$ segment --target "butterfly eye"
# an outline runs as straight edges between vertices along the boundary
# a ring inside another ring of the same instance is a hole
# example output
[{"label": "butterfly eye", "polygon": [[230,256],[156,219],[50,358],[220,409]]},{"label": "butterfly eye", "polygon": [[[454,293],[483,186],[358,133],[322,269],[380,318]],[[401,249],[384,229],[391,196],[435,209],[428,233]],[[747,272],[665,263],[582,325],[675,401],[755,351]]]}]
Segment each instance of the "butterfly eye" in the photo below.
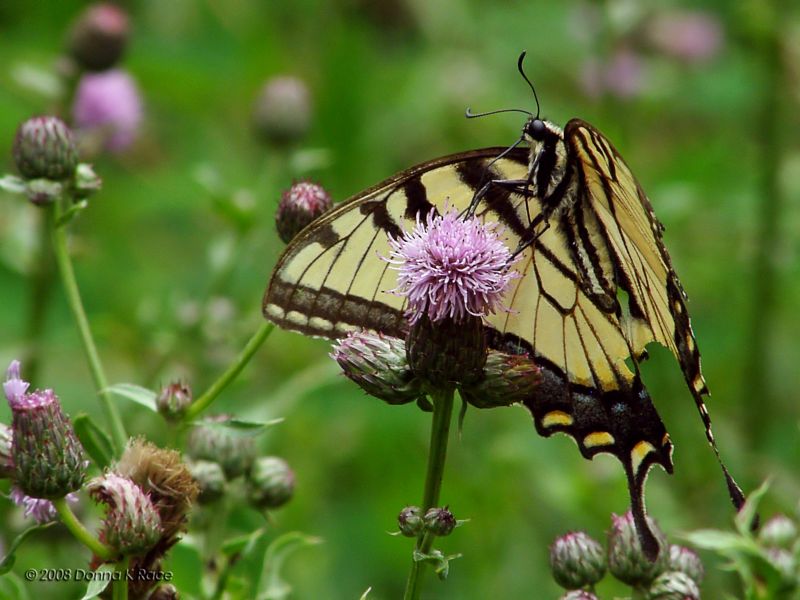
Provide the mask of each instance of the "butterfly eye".
[{"label": "butterfly eye", "polygon": [[542,120],[537,118],[530,121],[527,127],[527,133],[535,140],[539,141],[543,139],[547,130],[545,125]]}]

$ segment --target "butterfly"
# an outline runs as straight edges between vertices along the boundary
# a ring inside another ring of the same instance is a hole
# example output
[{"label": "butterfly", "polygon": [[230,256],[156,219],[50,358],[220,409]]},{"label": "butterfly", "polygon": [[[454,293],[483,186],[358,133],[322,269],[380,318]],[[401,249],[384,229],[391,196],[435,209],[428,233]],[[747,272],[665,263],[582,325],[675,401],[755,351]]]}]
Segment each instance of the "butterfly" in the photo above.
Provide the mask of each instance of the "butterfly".
[{"label": "butterfly", "polygon": [[[604,451],[618,457],[626,474],[635,524],[645,552],[655,558],[659,546],[645,519],[644,483],[653,464],[673,472],[671,439],[641,379],[639,364],[647,357],[646,346],[654,341],[666,347],[676,357],[704,424],[706,436],[720,464],[734,505],[739,509],[745,498],[719,456],[704,398],[709,392],[701,371],[700,355],[686,306],[687,298],[663,241],[663,229],[644,191],[615,147],[599,130],[581,119],[571,119],[563,129],[539,116],[528,113],[520,139],[509,148],[493,147],[453,154],[414,166],[346,200],[310,224],[291,241],[277,263],[263,301],[263,316],[282,327],[309,335],[335,339],[360,328],[402,338],[406,334],[405,298],[389,292],[397,287],[396,272],[380,257],[390,255],[389,243],[429,215],[455,209],[487,222],[500,222],[504,243],[518,255],[514,267],[522,276],[512,281],[504,298],[509,310],[487,317],[485,326],[489,347],[508,352],[529,354],[541,368],[541,382],[524,404],[532,414],[537,432],[545,437],[561,431],[573,437],[586,459]],[[530,86],[522,68],[523,52],[517,65]]]}]

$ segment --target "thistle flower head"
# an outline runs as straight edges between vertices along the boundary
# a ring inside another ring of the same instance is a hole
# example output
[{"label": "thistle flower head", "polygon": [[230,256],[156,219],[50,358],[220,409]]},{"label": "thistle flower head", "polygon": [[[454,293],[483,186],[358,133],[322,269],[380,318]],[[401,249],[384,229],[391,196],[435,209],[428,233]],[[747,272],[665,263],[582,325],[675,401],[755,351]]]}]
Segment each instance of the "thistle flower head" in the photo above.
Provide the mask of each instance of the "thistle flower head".
[{"label": "thistle flower head", "polygon": [[53,116],[38,116],[29,119],[20,124],[15,137],[12,151],[15,163],[21,175],[27,179],[65,180],[72,176],[78,163],[78,155],[73,134],[63,121]]},{"label": "thistle flower head", "polygon": [[270,456],[264,456],[257,459],[247,477],[248,495],[250,502],[257,507],[263,509],[275,509],[287,503],[293,495],[295,484],[295,477],[287,462],[278,457]]},{"label": "thistle flower head", "polygon": [[[12,501],[23,509],[25,517],[32,517],[40,524],[46,523],[55,520],[57,515],[55,507],[51,501],[44,499],[31,497],[27,495],[17,486],[12,486],[9,496]],[[66,495],[68,501],[73,503],[77,502],[77,496],[72,493]]]},{"label": "thistle flower head", "polygon": [[526,354],[511,354],[493,350],[489,350],[484,368],[484,376],[476,384],[460,387],[460,395],[465,401],[478,408],[488,408],[500,406],[508,406],[531,397],[534,389],[541,380],[541,370],[536,363]]},{"label": "thistle flower head", "polygon": [[365,392],[390,404],[405,404],[416,400],[423,395],[421,383],[409,368],[404,340],[399,339],[367,331],[357,331],[349,334],[335,343],[331,356],[341,367],[345,375],[359,385]]},{"label": "thistle flower head", "polygon": [[204,460],[191,461],[188,466],[193,478],[199,487],[198,502],[201,504],[206,504],[213,503],[224,495],[226,486],[226,480],[222,468],[218,463]]},{"label": "thistle flower head", "polygon": [[558,584],[567,589],[576,589],[595,584],[604,576],[606,568],[606,560],[604,550],[600,544],[584,532],[572,532],[557,538],[550,549],[550,564],[554,578]]},{"label": "thistle flower head", "polygon": [[3,387],[13,414],[11,456],[13,467],[13,479],[25,494],[34,498],[57,499],[80,488],[84,479],[86,464],[81,447],[68,418],[63,412],[58,398],[51,389],[28,392],[29,383],[21,379],[19,361],[11,361]]},{"label": "thistle flower head", "polygon": [[407,506],[402,509],[398,516],[398,527],[403,536],[410,537],[417,537],[423,531],[424,523],[422,511],[420,507],[416,506]]},{"label": "thistle flower head", "polygon": [[308,131],[311,121],[311,97],[307,86],[301,79],[291,76],[276,76],[267,81],[260,91],[254,106],[253,120],[257,133],[267,141],[276,144],[286,144],[302,138]]},{"label": "thistle flower head", "polygon": [[698,555],[693,550],[674,544],[670,546],[668,571],[679,571],[689,576],[697,585],[701,584],[705,574],[703,565]]},{"label": "thistle flower head", "polygon": [[157,411],[169,421],[176,421],[182,416],[192,401],[192,391],[188,384],[177,381],[169,384],[161,388],[156,400]]},{"label": "thistle flower head", "polygon": [[111,472],[89,482],[87,489],[90,495],[97,501],[108,505],[101,536],[108,545],[121,555],[136,555],[143,554],[149,550],[159,541],[162,531],[160,516],[148,494],[131,480]]},{"label": "thistle flower head", "polygon": [[667,569],[669,564],[669,552],[664,550],[668,547],[666,537],[653,520],[647,517],[648,523],[652,532],[655,536],[661,550],[654,561],[648,559],[643,549],[637,532],[632,513],[629,511],[622,516],[612,515],[612,527],[608,535],[608,569],[618,580],[633,586],[646,585]]},{"label": "thistle flower head", "polygon": [[431,210],[424,220],[418,217],[415,228],[401,237],[390,240],[391,256],[386,258],[398,272],[398,285],[394,292],[407,297],[410,322],[415,323],[425,314],[433,323],[448,319],[459,322],[470,316],[482,317],[501,308],[504,291],[512,279],[519,275],[509,269],[512,254],[502,241],[496,223],[485,224],[475,218],[465,219],[454,208],[440,215]]},{"label": "thistle flower head", "polygon": [[187,440],[187,453],[192,459],[213,461],[219,463],[229,479],[237,477],[249,471],[255,459],[257,452],[254,438],[233,431],[223,424],[232,418],[228,415],[214,415],[204,419],[193,428]]},{"label": "thistle flower head", "polygon": [[791,548],[798,536],[798,528],[794,521],[787,516],[779,514],[772,517],[764,524],[759,532],[758,539],[761,544],[771,548],[782,548],[787,549]]},{"label": "thistle flower head", "polygon": [[287,191],[283,191],[276,215],[276,226],[279,236],[284,243],[288,243],[293,238],[305,227],[329,209],[332,205],[332,198],[323,187],[309,181],[295,182]]},{"label": "thistle flower head", "polygon": [[448,536],[454,529],[457,525],[457,521],[451,511],[446,507],[432,507],[425,512],[424,519],[424,525],[426,530],[437,536]]},{"label": "thistle flower head", "polygon": [[666,571],[658,576],[652,583],[647,591],[647,600],[700,600],[700,592],[697,584],[691,577],[684,573],[679,571]]},{"label": "thistle flower head", "polygon": [[128,16],[123,9],[112,3],[100,2],[88,6],[75,22],[71,29],[68,43],[70,52],[79,65],[87,70],[100,71],[110,68],[120,60],[126,46],[130,31],[130,25]]},{"label": "thistle flower head", "polygon": [[76,127],[87,134],[98,134],[102,137],[104,147],[111,152],[122,152],[130,146],[137,136],[142,119],[142,103],[139,91],[132,76],[119,68],[97,73],[87,73],[81,78],[76,91],[72,112]]}]

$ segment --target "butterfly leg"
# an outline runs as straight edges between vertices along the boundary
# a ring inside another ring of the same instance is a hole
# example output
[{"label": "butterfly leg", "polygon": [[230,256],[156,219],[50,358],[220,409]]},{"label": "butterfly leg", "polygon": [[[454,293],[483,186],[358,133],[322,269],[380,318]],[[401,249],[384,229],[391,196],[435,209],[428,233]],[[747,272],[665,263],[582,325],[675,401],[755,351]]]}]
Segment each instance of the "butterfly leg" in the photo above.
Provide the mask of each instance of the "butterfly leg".
[{"label": "butterfly leg", "polygon": [[526,179],[509,180],[496,180],[488,180],[474,195],[469,206],[464,213],[464,218],[470,218],[474,216],[480,203],[494,186],[497,186],[514,193],[525,194],[526,186],[528,182]]}]

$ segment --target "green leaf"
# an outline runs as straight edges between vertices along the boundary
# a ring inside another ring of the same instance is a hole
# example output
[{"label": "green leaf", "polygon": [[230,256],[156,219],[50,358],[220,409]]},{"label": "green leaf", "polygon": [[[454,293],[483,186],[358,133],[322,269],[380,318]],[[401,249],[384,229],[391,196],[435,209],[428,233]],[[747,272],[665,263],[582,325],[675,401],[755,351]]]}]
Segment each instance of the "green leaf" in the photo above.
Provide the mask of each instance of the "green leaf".
[{"label": "green leaf", "polygon": [[9,193],[18,194],[23,194],[26,190],[26,185],[24,180],[16,176],[10,175],[6,175],[0,178],[0,190],[3,190]]},{"label": "green leaf", "polygon": [[235,537],[225,541],[222,545],[221,550],[226,556],[230,556],[238,554],[244,556],[248,555],[254,549],[258,542],[266,532],[266,528],[260,528],[249,534]]},{"label": "green leaf", "polygon": [[768,490],[770,483],[768,479],[753,492],[748,496],[744,505],[736,515],[734,520],[736,528],[743,536],[752,536],[752,529],[757,517],[757,508],[760,502]]},{"label": "green leaf", "polygon": [[256,598],[260,600],[283,600],[288,597],[292,587],[281,578],[281,571],[287,557],[300,548],[312,546],[322,543],[322,538],[309,536],[300,532],[291,532],[284,534],[272,541],[266,550]]},{"label": "green leaf", "polygon": [[112,564],[103,564],[94,572],[95,574],[93,578],[89,583],[85,593],[81,600],[89,600],[97,597],[108,587],[111,582],[112,576],[115,570],[115,566]]},{"label": "green leaf", "polygon": [[235,419],[220,421],[196,421],[192,424],[210,428],[221,428],[230,430],[235,433],[250,435],[260,435],[269,428],[283,421],[283,417],[261,422]]},{"label": "green leaf", "polygon": [[157,394],[152,390],[130,383],[118,383],[107,388],[103,391],[111,393],[139,404],[149,409],[154,412],[157,412],[156,401]]},{"label": "green leaf", "polygon": [[0,578],[0,598],[11,600],[30,600],[30,597],[27,591],[25,582],[14,572],[9,572]]},{"label": "green leaf", "polygon": [[113,445],[109,436],[93,421],[89,415],[82,413],[73,418],[73,427],[77,436],[83,447],[94,462],[102,469],[106,468],[112,461],[114,454]]},{"label": "green leaf", "polygon": [[734,533],[717,530],[698,530],[682,536],[692,544],[704,549],[719,551],[743,549],[753,549],[758,550],[758,547],[748,539]]},{"label": "green leaf", "polygon": [[413,556],[413,560],[417,562],[424,562],[432,565],[436,574],[440,580],[445,580],[449,573],[449,565],[450,561],[461,558],[463,554],[445,555],[439,550],[435,549],[426,554],[414,549]]},{"label": "green leaf", "polygon": [[19,546],[31,535],[37,532],[48,528],[55,524],[55,522],[49,522],[47,523],[35,525],[21,532],[11,543],[5,556],[0,563],[0,575],[4,575],[9,572],[14,565],[16,558],[15,553]]}]

